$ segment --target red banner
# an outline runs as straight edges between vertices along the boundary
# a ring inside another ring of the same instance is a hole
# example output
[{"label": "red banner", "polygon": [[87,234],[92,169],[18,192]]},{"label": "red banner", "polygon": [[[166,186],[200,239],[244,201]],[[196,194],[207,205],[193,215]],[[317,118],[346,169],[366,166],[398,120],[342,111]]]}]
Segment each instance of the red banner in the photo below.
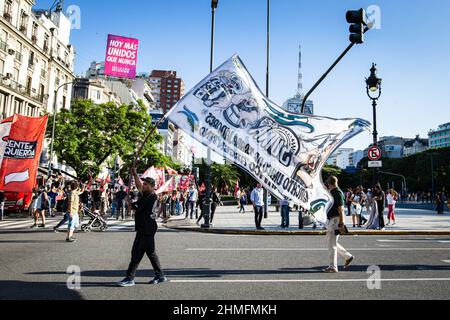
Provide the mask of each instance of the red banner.
[{"label": "red banner", "polygon": [[8,192],[31,192],[36,185],[36,178],[47,124],[48,116],[35,118],[18,115],[16,115],[2,121],[0,125],[0,137],[1,141],[0,146],[0,190]]}]

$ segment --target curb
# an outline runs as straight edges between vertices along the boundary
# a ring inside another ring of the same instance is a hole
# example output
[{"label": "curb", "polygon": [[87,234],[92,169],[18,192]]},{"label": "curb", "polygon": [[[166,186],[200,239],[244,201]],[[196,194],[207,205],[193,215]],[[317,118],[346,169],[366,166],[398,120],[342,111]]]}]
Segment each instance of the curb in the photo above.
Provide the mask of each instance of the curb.
[{"label": "curb", "polygon": [[[304,236],[326,236],[326,230],[316,231],[299,230],[297,231],[271,231],[249,230],[218,229],[206,229],[187,227],[172,227],[165,225],[166,228],[174,230],[190,232],[214,234],[237,235],[253,235],[270,236],[274,235],[281,236],[293,235]],[[353,231],[346,234],[349,236],[370,236],[375,235],[398,236],[450,236],[450,230],[424,230],[420,231],[414,230],[385,231],[369,230],[371,231]]]}]

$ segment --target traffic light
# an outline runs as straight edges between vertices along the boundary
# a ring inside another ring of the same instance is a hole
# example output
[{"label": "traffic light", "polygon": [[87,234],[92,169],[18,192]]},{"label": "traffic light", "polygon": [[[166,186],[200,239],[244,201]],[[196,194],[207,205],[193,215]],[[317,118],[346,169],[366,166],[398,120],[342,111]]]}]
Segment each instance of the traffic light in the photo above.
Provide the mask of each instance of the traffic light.
[{"label": "traffic light", "polygon": [[352,43],[360,44],[364,43],[364,39],[365,27],[367,24],[366,17],[366,13],[364,9],[349,11],[346,14],[346,18],[347,22],[351,24],[349,30],[351,34],[349,38]]}]

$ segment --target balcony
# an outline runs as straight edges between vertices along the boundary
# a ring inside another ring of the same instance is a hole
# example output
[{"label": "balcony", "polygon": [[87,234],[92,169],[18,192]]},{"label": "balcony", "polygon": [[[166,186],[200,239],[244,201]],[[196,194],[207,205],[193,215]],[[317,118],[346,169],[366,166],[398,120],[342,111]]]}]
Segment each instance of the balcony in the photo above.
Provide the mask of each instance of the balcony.
[{"label": "balcony", "polygon": [[13,80],[8,78],[4,78],[4,76],[0,75],[1,76],[1,80],[0,80],[3,85],[20,94],[36,101],[37,102],[44,103],[45,99],[45,96],[41,95],[38,94],[33,92],[24,86],[17,82]]},{"label": "balcony", "polygon": [[23,25],[19,27],[19,30],[22,34],[27,35],[27,29],[25,25]]},{"label": "balcony", "polygon": [[12,15],[11,13],[6,11],[5,13],[4,11],[3,18],[9,22],[10,23],[12,23]]}]

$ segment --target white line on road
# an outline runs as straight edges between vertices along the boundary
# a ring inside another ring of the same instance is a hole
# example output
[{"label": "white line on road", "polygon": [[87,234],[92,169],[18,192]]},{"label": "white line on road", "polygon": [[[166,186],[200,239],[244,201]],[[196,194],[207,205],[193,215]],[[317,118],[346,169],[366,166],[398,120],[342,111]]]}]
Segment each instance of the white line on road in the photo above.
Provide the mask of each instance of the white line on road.
[{"label": "white line on road", "polygon": [[450,243],[450,240],[429,239],[421,240],[400,240],[402,239],[396,240],[387,239],[385,240],[377,240],[378,242],[389,243],[428,243],[432,242],[443,243]]},{"label": "white line on road", "polygon": [[[251,280],[247,279],[231,280],[208,280],[170,280],[171,283],[306,283],[311,282],[309,283],[325,282],[323,283],[332,282],[338,283],[353,282],[362,282],[366,283],[369,279],[278,279],[270,280],[272,279],[262,280]],[[384,282],[433,282],[450,281],[450,278],[411,278],[409,279],[379,279],[379,281]]]},{"label": "white line on road", "polygon": [[442,262],[447,263],[449,263],[450,265],[450,260],[442,260]]},{"label": "white line on road", "polygon": [[[224,251],[222,252],[231,251],[290,251],[328,251],[328,248],[187,248],[186,251]],[[448,248],[348,248],[347,251],[431,251],[449,251],[450,247]]]}]

